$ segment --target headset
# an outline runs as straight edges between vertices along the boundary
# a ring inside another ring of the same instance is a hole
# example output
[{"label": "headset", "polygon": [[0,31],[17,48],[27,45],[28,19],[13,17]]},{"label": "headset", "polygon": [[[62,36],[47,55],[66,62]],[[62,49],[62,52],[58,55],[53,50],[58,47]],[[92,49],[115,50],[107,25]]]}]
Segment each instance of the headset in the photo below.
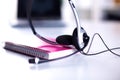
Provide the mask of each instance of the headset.
[{"label": "headset", "polygon": [[83,28],[84,27],[81,27],[79,18],[74,4],[72,1],[73,0],[68,0],[72,10],[74,14],[75,19],[77,27],[74,29],[72,36],[70,35],[63,35],[59,36],[56,38],[56,42],[63,45],[71,45],[75,46],[76,49],[80,51],[82,51],[87,45],[89,41],[89,37],[86,32]]},{"label": "headset", "polygon": [[29,2],[27,8],[27,14],[28,22],[32,30],[33,34],[39,38],[40,39],[47,43],[54,45],[70,46],[72,45],[74,47],[79,51],[83,51],[84,49],[88,44],[90,38],[87,34],[83,27],[81,27],[79,17],[77,11],[73,2],[71,1],[73,0],[68,0],[68,1],[70,5],[75,18],[76,26],[77,26],[74,30],[72,34],[73,35],[61,35],[56,38],[56,41],[53,41],[49,40],[46,38],[37,33],[32,23],[31,14],[32,8],[32,4],[35,2],[33,0],[29,0]]},{"label": "headset", "polygon": [[59,45],[57,44],[62,45],[73,45],[78,51],[82,51],[88,44],[89,40],[89,37],[86,32],[83,28],[84,27],[81,27],[79,18],[74,4],[72,1],[73,0],[68,0],[69,3],[74,14],[77,27],[75,28],[72,35],[61,35],[56,38],[56,42],[49,40],[46,38],[40,35],[36,32],[34,27],[32,23],[31,16],[31,12],[33,1],[34,0],[30,0],[28,4],[27,11],[27,15],[29,24],[32,30],[34,35],[35,35],[42,40],[47,43],[54,45]]}]

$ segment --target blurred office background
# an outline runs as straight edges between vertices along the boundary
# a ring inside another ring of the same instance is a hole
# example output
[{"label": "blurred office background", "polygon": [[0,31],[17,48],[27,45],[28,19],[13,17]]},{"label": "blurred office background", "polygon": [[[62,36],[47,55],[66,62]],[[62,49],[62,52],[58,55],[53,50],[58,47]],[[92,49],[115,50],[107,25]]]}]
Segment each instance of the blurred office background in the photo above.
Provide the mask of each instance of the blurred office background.
[{"label": "blurred office background", "polygon": [[76,0],[76,2],[77,2],[80,15],[81,19],[87,19],[94,20],[105,21],[103,20],[111,21],[109,20],[115,21],[119,21],[120,19],[120,0]]},{"label": "blurred office background", "polygon": [[[115,23],[119,24],[120,16],[120,0],[73,0],[74,4],[75,3],[77,11],[78,11],[80,19],[82,26],[84,25],[85,28],[87,28],[91,25],[88,24],[99,22],[104,22]],[[7,25],[8,26],[12,27],[9,25],[13,24],[14,21],[17,13],[18,3],[19,0],[0,0],[0,23],[2,26],[3,27],[4,25],[4,29]],[[53,33],[49,33],[52,34],[54,34],[56,32],[58,32],[58,35],[60,31],[61,32],[65,29],[64,27],[67,26],[72,27],[74,28],[67,31],[70,31],[66,33],[71,33],[76,26],[75,26],[75,22],[74,17],[72,11],[68,2],[68,0],[56,0],[57,1],[59,2],[60,1],[60,15],[58,15],[59,17],[57,20],[61,20],[65,25],[65,26],[63,25],[63,30],[62,28],[59,32],[56,30],[53,31],[53,28],[49,28]],[[53,20],[51,19],[47,20],[49,21]],[[56,24],[54,27],[58,27]],[[96,24],[96,25],[97,26],[99,23]],[[19,27],[18,31],[20,29]],[[59,23],[54,23],[57,24]],[[44,33],[39,33],[42,34]],[[54,0],[52,0],[54,1],[56,1]],[[46,17],[45,19],[47,19]],[[54,20],[56,21],[56,19]],[[94,24],[93,26],[95,26]],[[117,26],[119,26],[118,24]]]},{"label": "blurred office background", "polygon": [[[112,23],[116,23],[111,25],[116,25],[117,22],[117,26],[119,26],[120,14],[120,0],[73,0],[74,4],[75,2],[76,8],[80,17],[81,25],[84,26],[86,30],[87,29],[93,26],[97,26],[101,23],[106,23],[106,22],[111,24]],[[61,25],[59,26],[56,22],[52,24],[51,23],[47,25],[44,26],[46,26],[45,28],[37,29],[40,34],[50,37],[57,36],[61,34],[68,33],[66,34],[71,34],[71,33],[76,26],[75,23],[74,17],[70,6],[68,2],[68,0],[51,0],[52,2],[56,1],[58,4],[58,9],[57,7],[58,13],[57,17],[54,16],[55,14],[53,16],[49,17],[44,15],[44,17],[42,17],[42,19],[38,18],[38,20],[40,19],[40,21],[47,20],[48,18],[48,22],[51,21],[62,21],[64,25]],[[8,27],[9,27],[18,31],[21,31],[24,35],[24,33],[26,34],[26,30],[30,30],[27,33],[32,35],[32,33],[30,29],[23,27],[25,28],[12,27],[12,23],[13,25],[17,17],[18,1],[27,1],[25,0],[0,0],[0,23],[2,26],[1,31],[9,30]],[[94,33],[95,31],[92,32],[92,30],[87,30],[89,34],[90,33]],[[43,2],[40,0],[36,0],[34,1]],[[44,11],[45,8],[39,8]],[[54,13],[54,10],[52,10],[51,13]],[[56,29],[56,27],[60,27],[59,29]],[[49,5],[51,5],[49,3],[50,0],[48,0]],[[92,28],[90,29],[95,29],[96,27]],[[118,29],[120,27],[117,27],[117,31]],[[54,27],[49,27],[49,26],[53,26]],[[48,6],[48,5],[45,5],[43,6]],[[70,28],[66,28],[67,26],[68,27]],[[48,30],[46,29],[47,27],[48,29]],[[5,34],[5,32],[2,33]],[[49,32],[49,34],[46,33]],[[42,1],[44,1],[47,1],[45,0]],[[67,29],[67,33],[66,30],[66,29]],[[55,2],[54,4],[56,4]],[[62,27],[60,26],[64,26]],[[3,29],[5,30],[2,30]]]},{"label": "blurred office background", "polygon": [[[79,13],[80,18],[86,20],[118,20],[116,21],[120,20],[120,0],[73,0],[73,3],[74,1],[77,7],[77,9]],[[11,20],[11,17],[12,19],[14,15],[15,17],[17,6],[16,8],[17,2],[19,0],[8,0],[10,1],[6,0],[0,0],[0,7],[1,5],[0,9],[1,15],[0,14],[1,20],[1,22],[2,20],[4,24],[4,20]],[[62,2],[61,10],[62,12],[62,17],[63,19],[71,17],[69,14],[70,14],[70,7],[67,1],[68,0],[61,0]]]}]

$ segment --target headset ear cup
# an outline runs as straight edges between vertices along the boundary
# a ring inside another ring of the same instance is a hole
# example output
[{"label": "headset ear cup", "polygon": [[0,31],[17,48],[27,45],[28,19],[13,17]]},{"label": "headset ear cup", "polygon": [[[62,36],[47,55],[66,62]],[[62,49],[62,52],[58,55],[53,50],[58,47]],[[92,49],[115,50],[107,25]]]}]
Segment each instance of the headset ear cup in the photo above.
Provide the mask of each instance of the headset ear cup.
[{"label": "headset ear cup", "polygon": [[83,49],[88,45],[89,39],[89,35],[88,37],[87,33],[83,33],[83,37],[84,47],[82,48],[79,47],[78,39],[77,28],[75,28],[73,32],[73,39],[72,37],[73,44],[77,50],[82,51],[83,51]]},{"label": "headset ear cup", "polygon": [[72,36],[70,35],[60,35],[62,36],[58,36],[56,39],[56,41],[58,44],[65,45],[73,45],[72,38]]},{"label": "headset ear cup", "polygon": [[80,48],[78,42],[78,37],[77,32],[77,28],[75,28],[73,32],[73,37],[72,38],[73,44],[77,50],[82,51],[80,50],[84,50]]}]

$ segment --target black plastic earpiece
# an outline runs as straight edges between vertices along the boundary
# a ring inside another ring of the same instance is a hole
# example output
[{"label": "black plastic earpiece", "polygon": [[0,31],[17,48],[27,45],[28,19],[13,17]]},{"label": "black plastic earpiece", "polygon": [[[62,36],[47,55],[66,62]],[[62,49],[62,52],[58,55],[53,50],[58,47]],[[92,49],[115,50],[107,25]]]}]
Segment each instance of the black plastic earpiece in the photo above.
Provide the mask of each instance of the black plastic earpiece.
[{"label": "black plastic earpiece", "polygon": [[72,36],[70,35],[60,35],[62,36],[58,36],[56,39],[56,41],[58,44],[65,45],[73,45]]},{"label": "black plastic earpiece", "polygon": [[[77,29],[76,27],[73,32],[73,39],[72,37],[73,44],[77,50],[81,51],[87,46],[89,41],[89,37],[85,31],[83,34],[83,47],[81,48],[78,42],[78,38]],[[82,27],[82,29],[83,29],[83,28]]]},{"label": "black plastic earpiece", "polygon": [[[87,45],[89,41],[89,37],[85,31],[82,36],[83,36],[83,47],[81,48],[78,42],[78,39],[77,28],[75,28],[71,37],[71,35],[62,35],[56,38],[56,42],[62,45],[73,45],[77,50],[82,51]],[[82,29],[84,30],[83,27]]]}]

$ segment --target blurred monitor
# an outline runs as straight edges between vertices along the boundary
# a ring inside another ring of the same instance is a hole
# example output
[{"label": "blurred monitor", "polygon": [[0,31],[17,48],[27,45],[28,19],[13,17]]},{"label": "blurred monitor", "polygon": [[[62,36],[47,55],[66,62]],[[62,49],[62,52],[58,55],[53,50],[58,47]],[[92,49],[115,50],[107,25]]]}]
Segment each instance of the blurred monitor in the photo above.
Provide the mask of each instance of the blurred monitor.
[{"label": "blurred monitor", "polygon": [[[61,17],[61,0],[33,0],[32,15],[31,14],[33,20],[34,19],[41,20],[50,19],[60,19]],[[30,0],[18,0],[18,4],[17,15],[18,19],[26,19],[26,6],[29,1]]]},{"label": "blurred monitor", "polygon": [[114,21],[120,21],[120,9],[112,9],[110,10],[105,10],[103,16],[103,20]]},{"label": "blurred monitor", "polygon": [[[41,23],[46,24],[46,23],[50,26],[63,26],[61,22],[61,11],[62,13],[61,8],[62,4],[62,0],[33,0],[32,12],[31,17],[33,21],[33,23],[37,24],[38,26],[40,22],[41,25]],[[26,12],[26,8],[29,1],[30,0],[17,0],[16,2],[16,6],[15,15],[13,18],[15,19],[12,19],[11,24],[14,26],[20,26],[27,23],[28,26],[28,24]],[[49,22],[53,22],[52,24],[50,23],[49,25]],[[54,25],[57,24],[59,25]]]}]

